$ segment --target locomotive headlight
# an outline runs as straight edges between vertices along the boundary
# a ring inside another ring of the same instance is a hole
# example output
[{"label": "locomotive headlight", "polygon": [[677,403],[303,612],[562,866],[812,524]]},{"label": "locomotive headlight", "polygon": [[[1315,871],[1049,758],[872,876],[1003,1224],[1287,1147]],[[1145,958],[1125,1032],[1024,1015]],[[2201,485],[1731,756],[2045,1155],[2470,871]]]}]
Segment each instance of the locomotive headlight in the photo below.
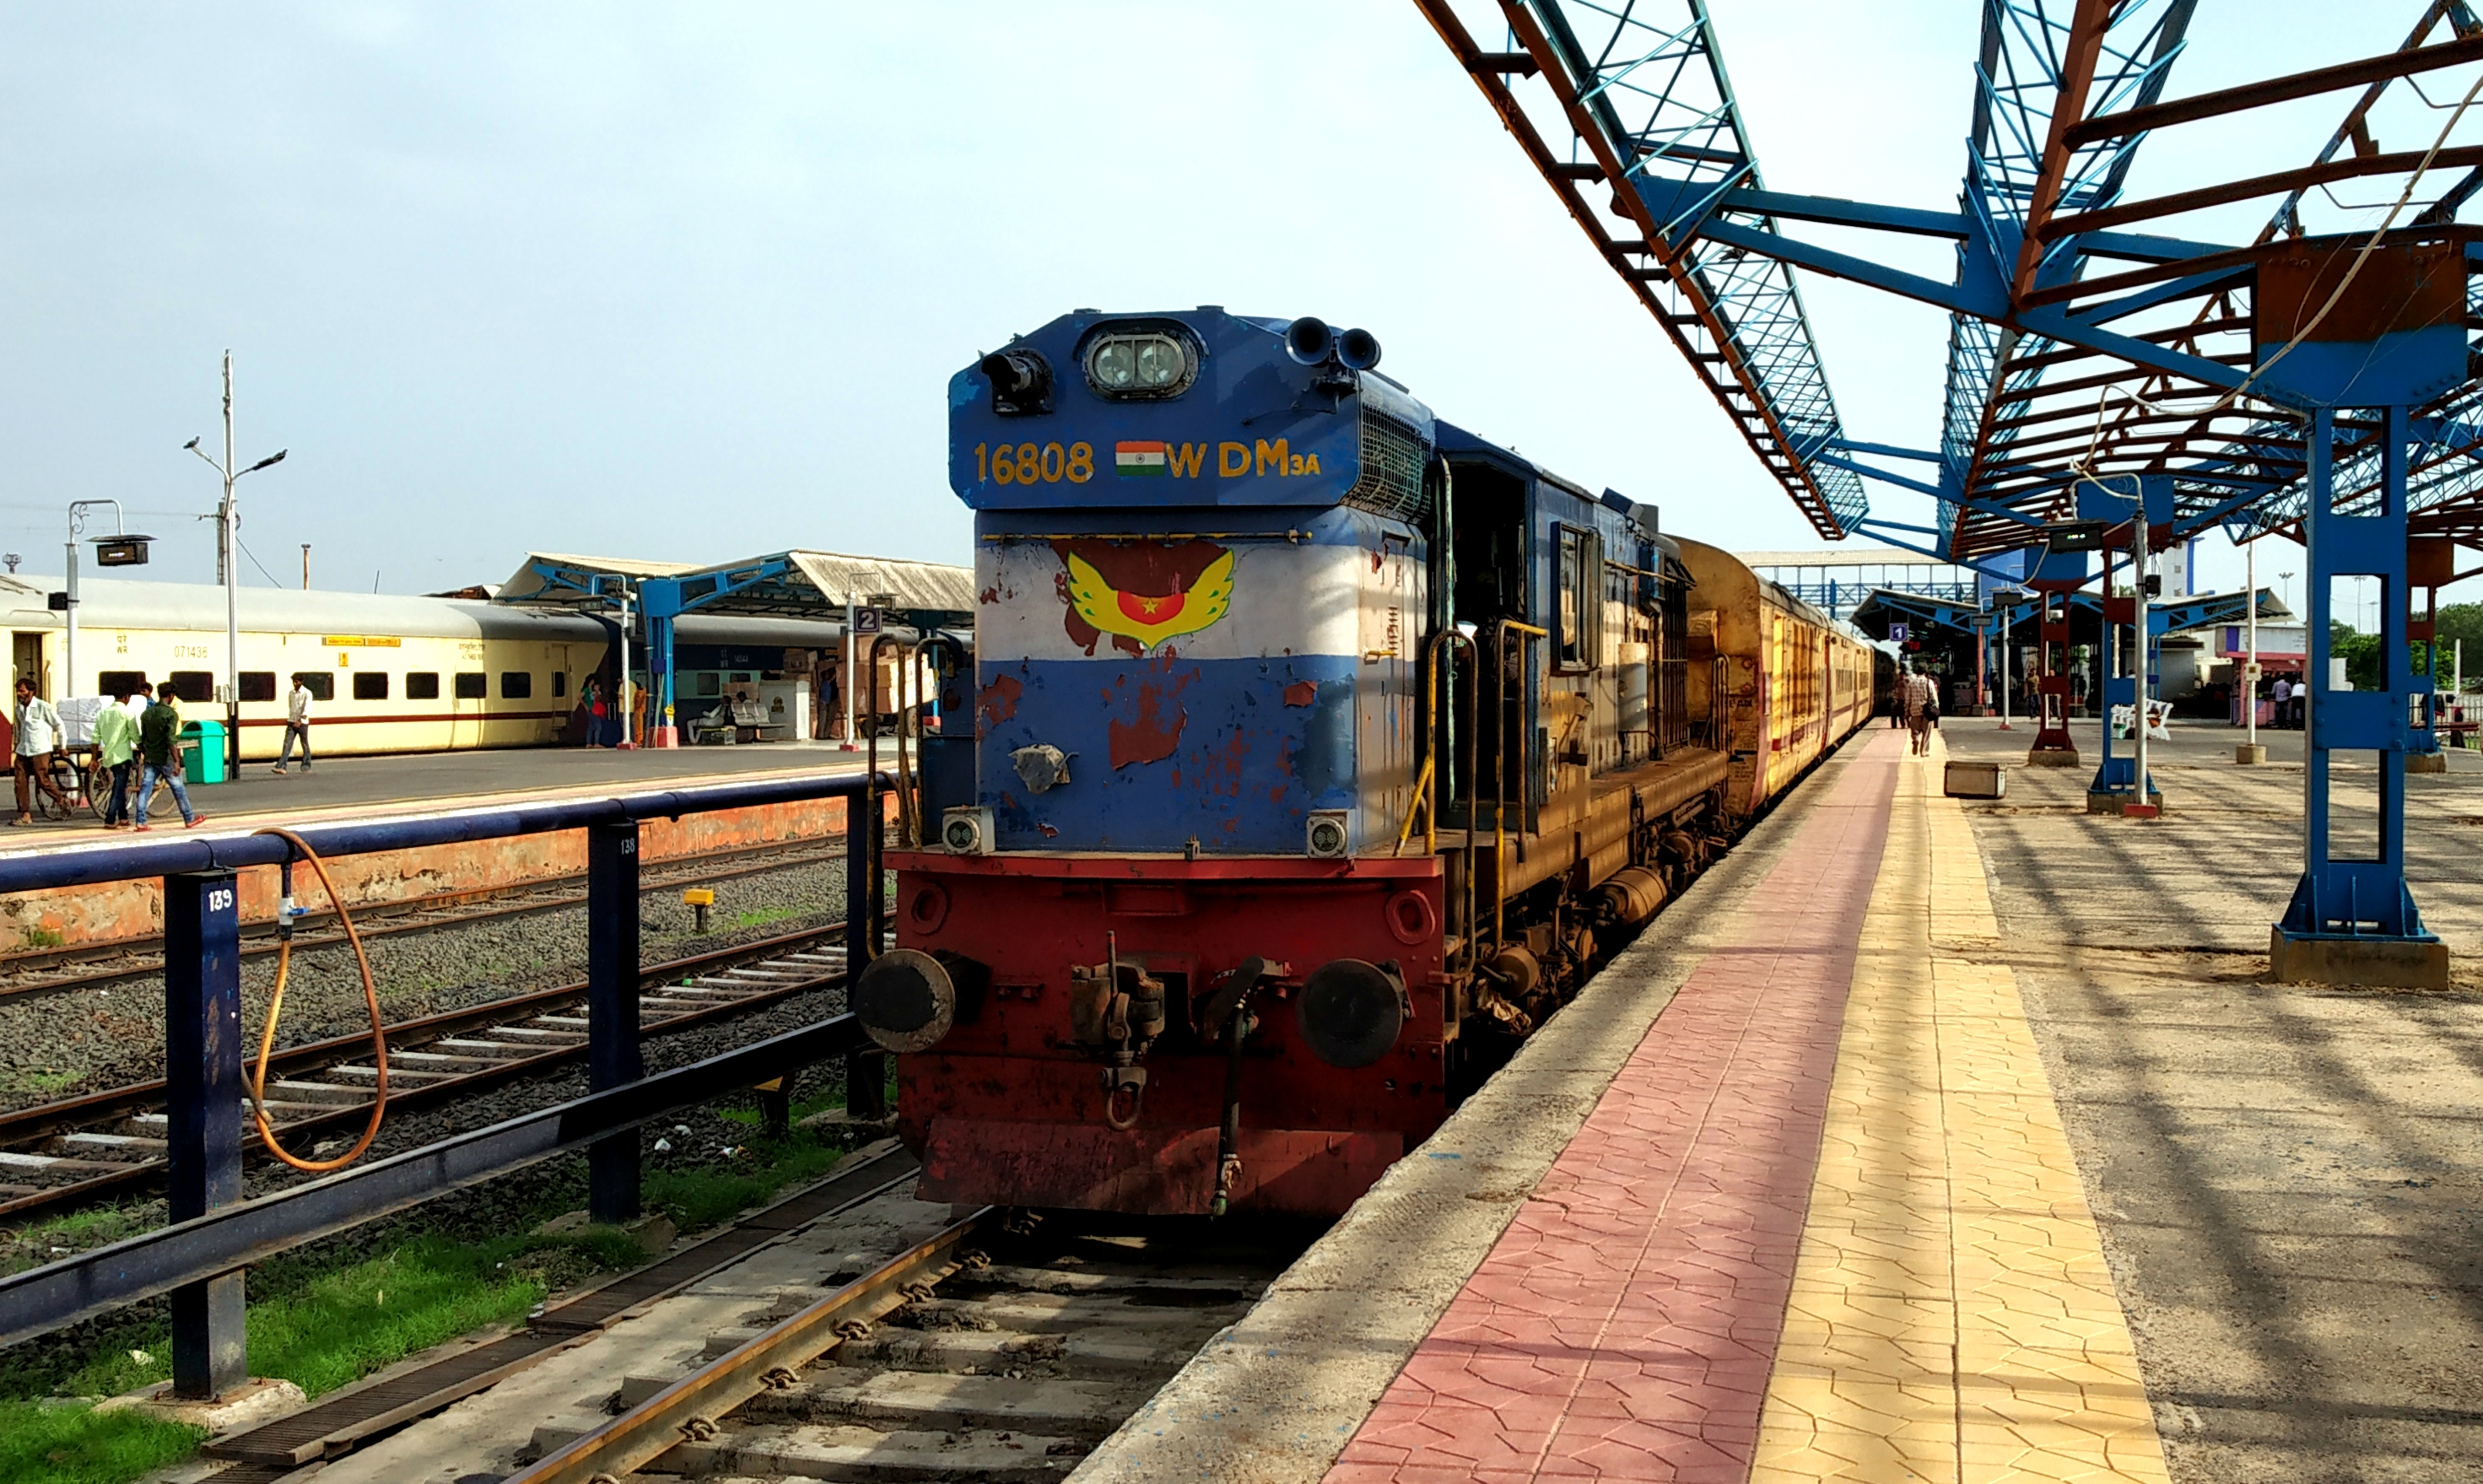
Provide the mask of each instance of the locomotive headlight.
[{"label": "locomotive headlight", "polygon": [[1086,352],[1085,370],[1089,384],[1099,394],[1115,398],[1159,397],[1174,395],[1187,387],[1194,374],[1194,359],[1188,344],[1175,335],[1152,332],[1107,335],[1094,342]]}]

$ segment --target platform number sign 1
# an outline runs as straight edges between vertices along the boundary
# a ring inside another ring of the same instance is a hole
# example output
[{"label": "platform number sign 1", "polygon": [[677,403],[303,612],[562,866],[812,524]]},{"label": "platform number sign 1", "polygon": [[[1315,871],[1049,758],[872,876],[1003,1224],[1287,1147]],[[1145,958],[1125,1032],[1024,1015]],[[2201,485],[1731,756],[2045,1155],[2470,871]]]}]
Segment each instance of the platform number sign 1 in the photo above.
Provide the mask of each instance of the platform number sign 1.
[{"label": "platform number sign 1", "polygon": [[1909,639],[1909,624],[1902,623],[1896,623],[1890,624],[1888,637],[1891,642],[1904,643]]}]

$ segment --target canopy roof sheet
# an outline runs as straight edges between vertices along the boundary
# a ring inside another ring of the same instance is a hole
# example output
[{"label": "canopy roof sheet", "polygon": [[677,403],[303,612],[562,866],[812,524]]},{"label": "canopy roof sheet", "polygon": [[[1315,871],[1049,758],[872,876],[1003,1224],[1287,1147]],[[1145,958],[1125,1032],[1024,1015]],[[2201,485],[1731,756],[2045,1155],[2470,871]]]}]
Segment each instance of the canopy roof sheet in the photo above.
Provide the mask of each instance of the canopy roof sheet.
[{"label": "canopy roof sheet", "polygon": [[[582,595],[548,578],[542,569],[550,567],[576,577],[671,578],[683,582],[685,598],[699,612],[840,617],[848,597],[903,612],[953,614],[961,621],[970,619],[975,608],[974,574],[971,568],[898,559],[796,549],[720,564],[682,564],[535,552],[496,593],[500,602],[576,602]],[[745,585],[750,575],[781,561],[788,570],[782,576]],[[702,579],[734,590],[710,597],[702,596]]]}]

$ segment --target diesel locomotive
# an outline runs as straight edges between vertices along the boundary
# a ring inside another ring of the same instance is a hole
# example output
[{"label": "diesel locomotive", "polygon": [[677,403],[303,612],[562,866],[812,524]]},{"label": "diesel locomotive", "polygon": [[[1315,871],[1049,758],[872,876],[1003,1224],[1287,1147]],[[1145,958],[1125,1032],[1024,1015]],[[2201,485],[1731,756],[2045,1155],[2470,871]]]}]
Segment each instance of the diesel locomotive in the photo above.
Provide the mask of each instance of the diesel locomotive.
[{"label": "diesel locomotive", "polygon": [[856,1018],[896,1058],[900,1136],[921,1155],[924,1199],[1146,1213],[1340,1212],[1410,1149],[1777,795],[1874,709],[1876,649],[1722,550],[1660,530],[1654,507],[1586,489],[1443,419],[1377,368],[1374,336],[1205,308],[1149,315],[1074,311],[981,358],[950,381],[950,483],[975,515],[977,598],[971,769],[925,776],[918,848],[891,849],[897,941],[855,985]]}]

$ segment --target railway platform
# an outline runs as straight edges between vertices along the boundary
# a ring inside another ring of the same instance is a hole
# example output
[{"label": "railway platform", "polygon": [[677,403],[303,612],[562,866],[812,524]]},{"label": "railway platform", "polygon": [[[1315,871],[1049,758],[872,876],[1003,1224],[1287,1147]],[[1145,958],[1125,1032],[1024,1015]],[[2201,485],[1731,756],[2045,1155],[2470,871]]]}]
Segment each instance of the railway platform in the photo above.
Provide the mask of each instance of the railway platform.
[{"label": "railway platform", "polygon": [[[536,749],[339,758],[279,778],[256,766],[227,782],[192,790],[192,803],[207,817],[195,834],[208,838],[245,835],[259,830],[419,819],[445,813],[547,805],[658,790],[861,774],[866,756],[826,743],[669,750]],[[340,864],[334,877],[355,908],[514,890],[579,877],[586,867],[582,831],[373,853]],[[0,895],[0,956],[105,949],[149,940],[162,931],[161,889],[152,881],[118,881]],[[830,838],[844,829],[844,801],[828,798],[653,820],[644,848],[650,862]],[[84,819],[0,831],[0,862],[46,853],[99,849],[131,836]],[[254,868],[242,875],[244,923],[272,923],[280,895],[274,871]],[[154,818],[172,822],[144,838],[163,840],[184,835],[168,796]]]},{"label": "railway platform", "polygon": [[[192,802],[217,829],[361,817],[375,811],[565,797],[792,773],[861,770],[864,755],[832,742],[788,742],[737,747],[661,749],[521,748],[383,755],[342,755],[276,777],[265,762],[252,762],[230,781],[190,789]],[[41,820],[0,836],[0,853],[53,846],[98,835],[99,822],[83,814],[69,821]],[[180,822],[168,798],[152,818]],[[883,764],[894,752],[892,743],[883,745]]]},{"label": "railway platform", "polygon": [[1860,732],[1599,978],[1073,1475],[1085,1484],[1167,1478],[1376,1484],[1527,1480],[2435,1479],[2483,1471],[2483,780],[2467,757],[2409,784],[2408,879],[2455,965],[2445,993],[2267,984],[2267,931],[2299,871],[2300,762],[2237,767],[2224,728],[2179,729],[2153,762],[2169,811],[2152,822],[2086,815],[2082,770],[2015,769],[2000,802],[1942,797],[1947,756],[2022,761],[2027,732],[1954,718],[1927,760],[1883,728]]}]

